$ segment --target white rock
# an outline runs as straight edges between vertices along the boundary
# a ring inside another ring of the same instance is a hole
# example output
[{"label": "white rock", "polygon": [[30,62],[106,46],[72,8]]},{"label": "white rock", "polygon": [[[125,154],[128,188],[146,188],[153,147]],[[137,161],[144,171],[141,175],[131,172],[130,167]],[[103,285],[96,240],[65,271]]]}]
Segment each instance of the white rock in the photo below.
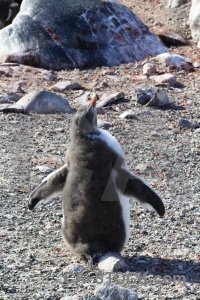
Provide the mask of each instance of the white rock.
[{"label": "white rock", "polygon": [[199,135],[200,133],[200,128],[197,128],[194,132],[195,136],[196,134]]},{"label": "white rock", "polygon": [[174,249],[174,255],[181,256],[189,254],[191,251],[189,248],[183,248],[181,249]]},{"label": "white rock", "polygon": [[187,58],[177,54],[162,53],[164,54],[161,54],[155,57],[161,62],[165,62],[167,67],[168,66],[175,65],[175,66],[180,67],[181,64],[186,62],[190,60],[188,59]]},{"label": "white rock", "polygon": [[108,272],[124,272],[128,270],[128,266],[124,259],[118,254],[114,252],[106,252],[105,254],[100,257],[98,264],[99,269]]},{"label": "white rock", "polygon": [[41,172],[47,174],[51,174],[49,173],[53,172],[53,169],[45,166],[36,166],[36,170],[37,169]]},{"label": "white rock", "polygon": [[198,43],[198,47],[200,47],[200,0],[192,0],[192,5],[190,11],[189,19],[189,23],[191,31],[192,36],[194,40],[194,41]]},{"label": "white rock", "polygon": [[132,111],[126,111],[122,113],[119,117],[122,119],[138,119]]},{"label": "white rock", "polygon": [[167,7],[174,8],[180,7],[181,5],[185,4],[191,0],[169,0],[167,6]]},{"label": "white rock", "polygon": [[81,297],[74,295],[76,296],[69,296],[67,295],[59,299],[62,300],[80,300],[83,298],[79,298]]}]

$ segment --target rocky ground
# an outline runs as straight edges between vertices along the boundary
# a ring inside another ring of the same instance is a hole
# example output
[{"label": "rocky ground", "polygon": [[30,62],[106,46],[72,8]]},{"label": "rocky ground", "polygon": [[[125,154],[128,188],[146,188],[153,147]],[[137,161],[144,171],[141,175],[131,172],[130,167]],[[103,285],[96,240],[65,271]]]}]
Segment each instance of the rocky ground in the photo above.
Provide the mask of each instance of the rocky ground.
[{"label": "rocky ground", "polygon": [[[145,77],[138,78],[142,73],[142,62],[108,68],[104,67],[87,70],[75,70],[55,72],[37,69],[27,66],[8,66],[0,67],[0,94],[4,95],[12,93],[15,100],[29,92],[36,90],[54,91],[53,85],[64,80],[78,82],[85,88],[80,90],[70,90],[55,93],[66,97],[73,108],[80,106],[80,98],[87,93],[96,93],[101,100],[103,95],[115,92],[124,92],[125,98],[105,107],[105,113],[98,118],[111,124],[109,130],[123,146],[129,168],[136,174],[146,179],[164,200],[166,208],[165,218],[160,218],[152,212],[146,212],[131,200],[131,238],[128,245],[122,253],[130,267],[125,278],[112,276],[112,281],[135,291],[140,299],[173,299],[196,300],[200,298],[200,245],[199,241],[200,225],[200,206],[199,202],[200,190],[199,172],[200,164],[200,130],[197,126],[193,128],[179,128],[178,123],[181,118],[194,122],[200,122],[200,69],[196,67],[194,72],[178,71],[176,75],[177,83],[175,87],[166,87],[170,104],[163,108],[142,106],[135,101],[135,88],[141,86],[154,86],[154,81]],[[26,211],[28,194],[46,175],[36,167],[44,166],[56,169],[62,165],[69,140],[69,129],[72,115],[29,115],[0,113],[1,154],[0,159],[1,164],[0,187],[0,240],[1,257],[0,270],[0,299],[41,299],[57,300],[66,295],[78,295],[93,294],[95,286],[95,274],[107,278],[109,274],[99,272],[95,266],[92,273],[80,258],[70,254],[60,235],[60,223],[62,216],[60,197],[46,205],[38,206],[34,212]],[[174,21],[191,45],[170,49],[170,53],[177,53],[187,56],[193,62],[200,63],[199,50],[191,42],[184,13],[188,12],[187,4],[170,14],[171,10],[164,10],[163,1],[133,1],[123,0],[152,30],[161,23],[172,26]],[[84,280],[78,283],[75,276],[68,281],[64,283],[63,270],[74,263],[80,264],[86,267]],[[121,113],[130,109],[133,114],[133,119],[120,119]],[[166,72],[163,63],[158,63],[159,72]],[[178,281],[174,275],[182,275],[182,280]],[[139,278],[143,274],[145,279]],[[89,295],[86,299],[93,299]],[[128,275],[133,280],[128,280]]]}]

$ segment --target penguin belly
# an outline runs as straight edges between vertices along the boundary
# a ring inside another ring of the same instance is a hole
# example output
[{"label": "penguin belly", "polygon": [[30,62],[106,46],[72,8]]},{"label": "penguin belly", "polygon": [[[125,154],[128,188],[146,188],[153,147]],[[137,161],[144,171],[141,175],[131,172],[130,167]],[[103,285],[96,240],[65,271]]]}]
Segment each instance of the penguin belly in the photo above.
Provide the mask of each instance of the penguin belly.
[{"label": "penguin belly", "polygon": [[125,247],[128,243],[130,234],[130,211],[129,198],[125,196],[119,192],[119,197],[122,210],[122,216],[125,228],[125,240],[124,245]]},{"label": "penguin belly", "polygon": [[[122,216],[124,224],[126,237],[125,238],[124,246],[126,246],[128,244],[130,233],[130,211],[129,198],[125,196],[119,191],[118,190],[118,195],[120,202],[120,203],[122,210]],[[124,158],[124,154],[120,144],[118,142],[108,131],[102,129],[98,129],[101,134],[100,134],[99,138],[106,143],[108,147],[109,147],[121,157],[124,159],[124,167],[128,169]],[[113,174],[114,178],[113,179],[115,183],[115,178],[117,174],[115,172]]]}]

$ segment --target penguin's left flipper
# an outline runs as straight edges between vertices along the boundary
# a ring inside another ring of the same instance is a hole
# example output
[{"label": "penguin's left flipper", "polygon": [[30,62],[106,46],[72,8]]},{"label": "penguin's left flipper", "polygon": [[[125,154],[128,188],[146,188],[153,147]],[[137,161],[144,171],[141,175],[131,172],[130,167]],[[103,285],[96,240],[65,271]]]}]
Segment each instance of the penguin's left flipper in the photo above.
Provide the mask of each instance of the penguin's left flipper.
[{"label": "penguin's left flipper", "polygon": [[116,179],[116,184],[119,189],[121,193],[127,196],[132,196],[136,198],[140,203],[142,206],[147,207],[150,205],[160,216],[163,216],[165,212],[165,208],[163,202],[160,197],[156,194],[156,192],[149,187],[143,180],[136,176],[132,174],[127,170],[123,168],[121,168],[119,174]]},{"label": "penguin's left flipper", "polygon": [[31,210],[35,209],[34,208],[41,200],[46,201],[56,197],[57,196],[62,193],[67,177],[68,171],[68,167],[66,163],[64,166],[55,171],[50,174],[43,180],[41,184],[37,186],[29,196],[28,207]]}]

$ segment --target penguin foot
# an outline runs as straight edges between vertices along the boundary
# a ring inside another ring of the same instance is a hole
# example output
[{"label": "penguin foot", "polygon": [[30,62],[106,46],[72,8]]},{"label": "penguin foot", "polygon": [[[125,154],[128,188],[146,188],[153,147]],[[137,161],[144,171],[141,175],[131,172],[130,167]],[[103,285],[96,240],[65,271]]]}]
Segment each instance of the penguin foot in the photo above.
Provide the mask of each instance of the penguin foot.
[{"label": "penguin foot", "polygon": [[98,263],[99,259],[100,258],[102,254],[98,253],[94,252],[96,253],[90,254],[85,254],[85,256],[87,260],[88,265],[91,269],[92,268],[94,264]]},{"label": "penguin foot", "polygon": [[93,260],[91,256],[89,255],[86,256],[87,259],[87,263],[90,269],[91,268],[93,267]]}]

